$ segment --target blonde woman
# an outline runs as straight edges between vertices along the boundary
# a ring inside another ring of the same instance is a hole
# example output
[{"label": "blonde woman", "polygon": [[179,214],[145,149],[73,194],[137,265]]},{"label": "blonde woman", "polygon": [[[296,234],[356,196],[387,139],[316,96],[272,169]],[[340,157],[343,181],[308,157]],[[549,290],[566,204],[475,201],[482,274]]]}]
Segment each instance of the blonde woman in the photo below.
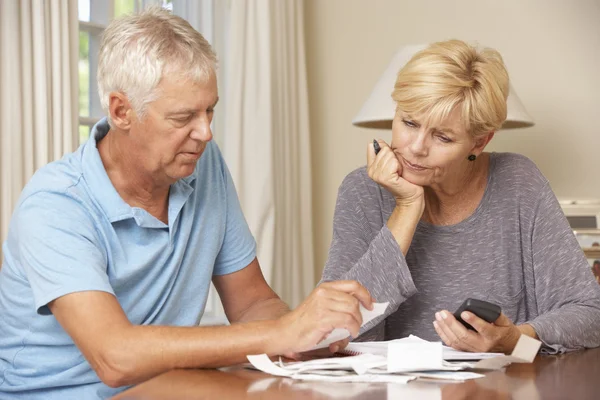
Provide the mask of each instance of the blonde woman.
[{"label": "blonde woman", "polygon": [[[392,339],[414,334],[429,340],[439,340],[459,350],[511,352],[522,333],[543,341],[543,352],[553,353],[600,346],[600,289],[546,179],[531,161],[524,156],[508,153],[488,153],[483,151],[505,119],[509,79],[500,54],[492,49],[479,50],[461,41],[453,40],[433,44],[415,55],[399,73],[392,95],[398,107],[393,122],[391,145],[379,140],[379,153],[370,143],[367,152],[367,166],[349,173],[340,187],[335,211],[333,239],[322,281],[353,279],[362,283],[377,301],[391,301],[386,314],[364,328],[359,340]],[[502,315],[490,324],[467,311],[461,316],[476,329],[468,331],[451,313],[468,297],[494,302],[502,307]]]}]

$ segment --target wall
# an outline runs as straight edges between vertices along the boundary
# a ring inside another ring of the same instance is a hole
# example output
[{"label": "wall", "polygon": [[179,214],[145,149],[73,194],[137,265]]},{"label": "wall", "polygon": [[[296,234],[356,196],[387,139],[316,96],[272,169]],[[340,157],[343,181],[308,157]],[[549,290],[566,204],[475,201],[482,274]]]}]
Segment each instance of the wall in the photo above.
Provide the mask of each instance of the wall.
[{"label": "wall", "polygon": [[563,198],[600,198],[600,108],[600,0],[504,0],[420,1],[396,0],[305,0],[305,22],[312,147],[315,268],[318,279],[325,263],[331,238],[333,214],[338,186],[347,173],[366,163],[366,144],[375,137],[390,140],[389,132],[353,127],[351,121],[397,49],[404,44],[424,43],[453,38],[474,41],[500,50],[509,71],[513,86],[536,124],[531,128],[498,133],[487,149],[494,151],[510,151],[524,154],[533,159],[549,180],[557,195]]}]

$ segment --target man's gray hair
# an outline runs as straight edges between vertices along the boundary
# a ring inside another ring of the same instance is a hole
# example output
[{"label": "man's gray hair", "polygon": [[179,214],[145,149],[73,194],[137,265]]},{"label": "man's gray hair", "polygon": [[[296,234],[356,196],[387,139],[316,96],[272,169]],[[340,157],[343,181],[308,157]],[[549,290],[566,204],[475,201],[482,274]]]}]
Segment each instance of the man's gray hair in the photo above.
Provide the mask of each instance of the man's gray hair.
[{"label": "man's gray hair", "polygon": [[157,87],[164,74],[172,73],[195,82],[204,82],[216,73],[217,58],[211,46],[201,34],[191,27],[187,21],[159,7],[152,7],[143,12],[119,18],[112,21],[103,34],[99,55],[97,80],[100,99],[103,110],[108,116],[110,124],[109,97],[110,92],[121,92],[127,96],[139,118],[143,118],[147,104],[158,98]]}]

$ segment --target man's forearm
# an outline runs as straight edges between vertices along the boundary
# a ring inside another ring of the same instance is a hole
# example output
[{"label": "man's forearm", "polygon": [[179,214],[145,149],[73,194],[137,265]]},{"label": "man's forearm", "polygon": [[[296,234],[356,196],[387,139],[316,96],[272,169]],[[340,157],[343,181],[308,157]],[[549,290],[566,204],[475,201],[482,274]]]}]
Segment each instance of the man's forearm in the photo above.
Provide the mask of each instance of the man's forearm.
[{"label": "man's forearm", "polygon": [[119,386],[135,384],[174,368],[212,368],[230,365],[247,361],[245,356],[249,354],[259,354],[266,353],[270,355],[280,354],[286,351],[285,342],[280,336],[278,321],[262,321],[260,322],[239,323],[231,326],[203,327],[133,326],[115,334],[111,334],[112,338],[105,342],[108,347],[94,368],[101,376],[102,380],[113,386]]},{"label": "man's forearm", "polygon": [[241,323],[245,322],[276,319],[290,311],[288,305],[279,298],[271,298],[256,302],[249,308],[241,314],[239,318],[231,323]]}]

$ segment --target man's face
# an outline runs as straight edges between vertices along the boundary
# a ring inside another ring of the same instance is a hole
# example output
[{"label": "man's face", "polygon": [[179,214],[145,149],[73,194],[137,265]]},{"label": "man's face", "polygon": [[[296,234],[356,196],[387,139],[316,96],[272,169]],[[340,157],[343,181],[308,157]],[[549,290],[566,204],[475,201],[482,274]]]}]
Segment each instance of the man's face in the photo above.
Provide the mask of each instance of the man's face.
[{"label": "man's face", "polygon": [[211,124],[215,106],[218,100],[218,93],[215,75],[211,74],[210,79],[203,83],[196,83],[189,80],[170,76],[163,77],[158,86],[158,99],[147,105],[147,110],[144,118],[133,121],[129,134],[131,154],[140,167],[157,181],[171,183],[192,174],[198,160],[206,147],[206,143],[212,140]]}]

